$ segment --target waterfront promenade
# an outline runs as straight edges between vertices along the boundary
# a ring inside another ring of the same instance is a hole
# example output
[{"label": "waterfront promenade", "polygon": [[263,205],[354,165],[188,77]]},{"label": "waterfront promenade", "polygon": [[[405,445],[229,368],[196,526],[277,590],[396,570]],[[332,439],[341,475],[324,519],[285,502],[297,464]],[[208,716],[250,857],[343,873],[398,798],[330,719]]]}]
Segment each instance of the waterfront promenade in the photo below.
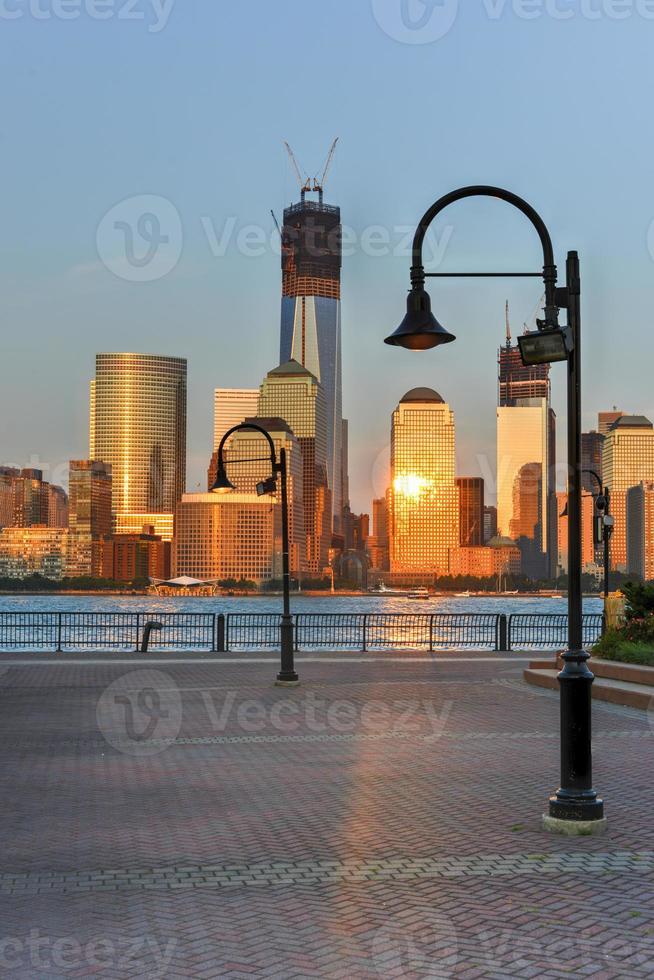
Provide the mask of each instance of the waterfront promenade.
[{"label": "waterfront promenade", "polygon": [[208,655],[0,655],[1,737],[0,975],[15,977],[465,977],[650,977],[654,971],[653,733],[648,713],[595,703],[595,779],[606,800],[609,829],[604,837],[568,839],[543,834],[539,819],[558,777],[558,697],[523,684],[524,656],[476,653],[356,655],[326,652],[297,658],[302,687],[288,691],[272,687],[278,661],[268,654],[214,658]]}]

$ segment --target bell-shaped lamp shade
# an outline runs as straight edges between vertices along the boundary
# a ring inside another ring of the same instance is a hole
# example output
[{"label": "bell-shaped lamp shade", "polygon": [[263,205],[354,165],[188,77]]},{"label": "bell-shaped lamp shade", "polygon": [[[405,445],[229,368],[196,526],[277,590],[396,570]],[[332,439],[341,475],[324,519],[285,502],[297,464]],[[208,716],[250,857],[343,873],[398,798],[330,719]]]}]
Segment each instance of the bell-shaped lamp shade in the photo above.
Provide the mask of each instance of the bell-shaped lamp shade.
[{"label": "bell-shaped lamp shade", "polygon": [[430,295],[422,288],[414,289],[409,293],[407,300],[407,313],[401,324],[393,334],[384,340],[386,344],[403,347],[410,350],[421,351],[454,341],[456,338],[443,327],[432,314]]},{"label": "bell-shaped lamp shade", "polygon": [[215,481],[211,489],[211,493],[224,494],[232,491],[236,489],[228,477],[224,464],[221,464],[218,469]]}]

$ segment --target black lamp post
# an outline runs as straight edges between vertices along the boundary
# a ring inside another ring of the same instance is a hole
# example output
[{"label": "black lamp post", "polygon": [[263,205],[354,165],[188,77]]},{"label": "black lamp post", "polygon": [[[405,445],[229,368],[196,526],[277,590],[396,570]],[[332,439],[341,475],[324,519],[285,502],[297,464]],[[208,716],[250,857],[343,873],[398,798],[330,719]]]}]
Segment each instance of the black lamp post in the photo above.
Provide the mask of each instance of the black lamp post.
[{"label": "black lamp post", "polygon": [[236,489],[228,478],[224,457],[224,447],[228,439],[237,431],[255,431],[263,435],[268,442],[270,449],[270,456],[230,461],[235,464],[249,462],[270,461],[272,468],[272,476],[259,483],[256,489],[259,496],[275,493],[278,473],[281,479],[282,539],[283,567],[283,611],[280,628],[281,652],[281,668],[276,681],[277,686],[297,686],[300,682],[294,666],[293,631],[293,623],[290,611],[290,580],[287,470],[286,451],[282,448],[277,459],[274,443],[269,433],[262,427],[253,423],[246,422],[233,427],[223,436],[218,449],[218,462],[217,475],[210,492],[219,493],[227,493]]},{"label": "black lamp post", "polygon": [[610,512],[610,488],[603,488],[602,480],[595,470],[587,469],[583,470],[594,479],[599,491],[595,497],[595,506],[598,513],[594,517],[594,521],[600,524],[601,534],[594,529],[594,541],[603,544],[604,560],[604,598],[608,599],[610,592],[610,541],[614,526],[614,520]]},{"label": "black lamp post", "polygon": [[[605,827],[603,803],[592,786],[591,714],[591,688],[594,677],[587,665],[589,655],[583,648],[582,569],[581,509],[582,505],[581,454],[581,363],[580,273],[578,252],[568,252],[566,268],[566,287],[557,287],[557,271],[550,234],[537,212],[523,199],[501,188],[482,185],[462,188],[442,197],[428,210],[420,222],[414,238],[410,293],[407,302],[407,314],[397,330],[385,340],[388,344],[421,351],[451,342],[455,339],[432,315],[430,298],[424,287],[426,277],[541,277],[545,287],[545,319],[538,322],[538,331],[520,339],[521,356],[526,365],[566,360],[568,365],[567,411],[568,427],[569,548],[568,649],[563,655],[564,669],[559,673],[561,729],[561,786],[549,802],[549,812],[543,819],[545,828],[565,833],[597,832]],[[542,272],[494,273],[425,273],[423,262],[423,244],[428,227],[444,209],[461,200],[479,196],[500,199],[517,208],[531,221],[541,241],[544,262]],[[559,326],[559,311],[562,307],[567,313],[567,326]]]}]

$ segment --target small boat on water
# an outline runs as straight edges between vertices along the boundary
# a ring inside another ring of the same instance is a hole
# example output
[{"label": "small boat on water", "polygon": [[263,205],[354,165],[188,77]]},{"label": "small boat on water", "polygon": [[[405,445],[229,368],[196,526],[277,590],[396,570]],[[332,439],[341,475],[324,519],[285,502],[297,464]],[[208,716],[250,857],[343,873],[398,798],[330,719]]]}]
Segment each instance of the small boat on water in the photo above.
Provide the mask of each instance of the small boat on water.
[{"label": "small boat on water", "polygon": [[470,591],[464,591],[466,592],[457,593],[456,592],[455,597],[460,598],[468,598],[472,597]]},{"label": "small boat on water", "polygon": [[408,598],[412,599],[421,600],[430,599],[430,594],[428,589],[423,587],[424,588],[418,588],[408,593]]}]

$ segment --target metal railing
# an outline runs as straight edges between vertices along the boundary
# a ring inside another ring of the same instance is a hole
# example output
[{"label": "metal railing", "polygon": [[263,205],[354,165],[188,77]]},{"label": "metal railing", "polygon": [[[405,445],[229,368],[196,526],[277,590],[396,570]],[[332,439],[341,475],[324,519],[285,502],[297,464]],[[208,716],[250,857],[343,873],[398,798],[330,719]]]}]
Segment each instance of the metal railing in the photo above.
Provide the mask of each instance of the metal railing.
[{"label": "metal railing", "polygon": [[[274,613],[142,613],[13,612],[0,614],[0,651],[138,651],[144,646],[151,651],[198,651],[223,653],[279,649],[281,615]],[[471,649],[499,651],[564,649],[567,641],[567,616],[556,614],[431,614],[329,613],[325,614],[299,614],[294,617],[294,646],[297,651],[328,649],[346,651],[420,650],[432,652],[449,649]],[[591,647],[600,637],[605,626],[602,614],[586,614],[584,618],[584,643]]]},{"label": "metal railing", "polygon": [[[508,650],[547,649],[565,649],[567,642],[568,618],[566,614],[514,614],[508,618]],[[586,614],[583,618],[583,637],[584,645],[590,647],[600,639],[604,630],[604,616],[600,614]]]}]

